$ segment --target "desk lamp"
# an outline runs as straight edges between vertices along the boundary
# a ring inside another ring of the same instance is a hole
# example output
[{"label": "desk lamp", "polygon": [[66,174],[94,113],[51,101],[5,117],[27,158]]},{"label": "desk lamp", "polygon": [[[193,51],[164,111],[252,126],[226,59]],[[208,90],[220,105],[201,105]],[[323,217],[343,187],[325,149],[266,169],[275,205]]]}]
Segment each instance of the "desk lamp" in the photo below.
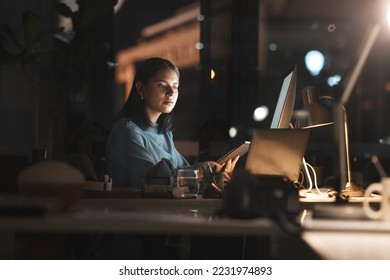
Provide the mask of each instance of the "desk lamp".
[{"label": "desk lamp", "polygon": [[[320,103],[315,91],[314,87],[310,86],[304,88],[302,92],[302,97],[305,109],[308,111],[309,119],[309,123],[301,128],[311,128],[320,126],[329,125],[334,123],[333,119],[329,110],[326,109],[325,106]],[[356,184],[352,181],[350,161],[349,148],[348,125],[348,121],[346,109],[342,105],[343,116],[342,114],[343,133],[342,138],[338,144],[343,147],[345,153],[345,157],[347,177],[347,181],[345,185],[345,190],[341,192],[349,196],[362,196],[364,193],[362,189]],[[335,99],[330,96],[321,96],[320,99],[330,99],[334,105]]]},{"label": "desk lamp", "polygon": [[[335,129],[334,134],[336,147],[338,147],[339,168],[340,176],[340,188],[339,193],[342,193],[348,196],[363,196],[363,191],[350,183],[350,178],[348,152],[348,145],[339,145],[345,140],[348,144],[348,139],[346,127],[346,116],[345,105],[347,102],[359,76],[369,54],[377,38],[382,26],[380,23],[376,22],[369,31],[360,50],[358,58],[354,67],[349,77],[346,81],[343,93],[339,101],[336,105],[334,110],[335,114]],[[388,4],[387,13],[388,23],[390,26],[390,4]]]},{"label": "desk lamp", "polygon": [[[334,124],[333,119],[331,114],[329,110],[320,102],[318,97],[313,86],[306,86],[302,91],[302,98],[304,106],[304,114],[308,117],[306,118],[307,124],[306,122],[302,123],[298,115],[297,121],[295,125],[296,128],[302,128],[302,129],[319,127]],[[307,178],[309,183],[309,187],[307,192],[310,192],[313,186],[313,183],[309,172],[307,166],[305,159],[303,157],[303,170]],[[317,188],[316,182],[315,187]]]},{"label": "desk lamp", "polygon": [[300,128],[311,128],[328,125],[333,124],[333,119],[331,114],[329,110],[322,104],[321,104],[313,86],[306,86],[302,91],[302,97],[305,110],[308,112],[308,123],[303,126],[301,124]]}]

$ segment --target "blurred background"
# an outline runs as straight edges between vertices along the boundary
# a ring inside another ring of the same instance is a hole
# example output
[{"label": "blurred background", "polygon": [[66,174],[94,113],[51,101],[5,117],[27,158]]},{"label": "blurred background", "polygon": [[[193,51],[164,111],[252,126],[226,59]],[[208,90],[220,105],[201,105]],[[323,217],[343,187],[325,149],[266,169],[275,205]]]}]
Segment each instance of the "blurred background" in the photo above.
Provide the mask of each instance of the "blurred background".
[{"label": "blurred background", "polygon": [[[338,101],[343,91],[343,83],[351,72],[358,58],[360,49],[373,25],[379,21],[383,26],[347,104],[352,170],[361,174],[365,173],[371,154],[377,154],[384,163],[390,159],[390,116],[388,112],[390,92],[390,31],[385,20],[387,9],[386,1],[376,0],[184,0],[157,1],[143,0],[70,0],[62,1],[40,0],[0,1],[0,152],[3,167],[10,164],[10,157],[22,159],[15,166],[44,157],[59,159],[70,153],[86,153],[94,162],[104,157],[105,140],[112,126],[113,116],[123,105],[129,93],[137,63],[151,56],[160,56],[172,60],[181,71],[179,100],[174,110],[175,122],[174,136],[180,151],[192,161],[217,158],[229,148],[245,140],[250,140],[253,128],[269,128],[284,77],[297,65],[297,81],[295,110],[303,108],[301,92],[305,86],[314,86],[319,96],[329,96]],[[307,160],[315,165],[321,165],[331,175],[334,151],[333,140],[333,126],[312,129],[307,150]]]}]

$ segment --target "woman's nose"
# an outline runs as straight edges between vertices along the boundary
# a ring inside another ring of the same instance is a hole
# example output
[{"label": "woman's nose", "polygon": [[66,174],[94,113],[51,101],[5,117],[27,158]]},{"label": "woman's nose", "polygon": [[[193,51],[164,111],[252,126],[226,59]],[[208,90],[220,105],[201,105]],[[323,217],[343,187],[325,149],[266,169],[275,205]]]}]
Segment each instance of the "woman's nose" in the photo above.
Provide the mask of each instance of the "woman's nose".
[{"label": "woman's nose", "polygon": [[168,85],[167,88],[166,94],[168,94],[172,95],[174,92],[174,90],[172,86]]}]

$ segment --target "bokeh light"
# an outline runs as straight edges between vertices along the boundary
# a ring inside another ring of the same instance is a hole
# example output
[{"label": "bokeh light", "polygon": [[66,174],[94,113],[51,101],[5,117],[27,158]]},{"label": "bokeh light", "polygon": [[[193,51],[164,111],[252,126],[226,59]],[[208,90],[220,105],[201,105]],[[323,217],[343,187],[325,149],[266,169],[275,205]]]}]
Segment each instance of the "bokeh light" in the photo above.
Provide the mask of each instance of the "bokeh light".
[{"label": "bokeh light", "polygon": [[312,76],[316,76],[319,75],[319,74],[323,68],[324,67],[325,59],[324,55],[319,51],[315,50],[312,50],[308,52],[305,57],[305,64],[307,68]]}]

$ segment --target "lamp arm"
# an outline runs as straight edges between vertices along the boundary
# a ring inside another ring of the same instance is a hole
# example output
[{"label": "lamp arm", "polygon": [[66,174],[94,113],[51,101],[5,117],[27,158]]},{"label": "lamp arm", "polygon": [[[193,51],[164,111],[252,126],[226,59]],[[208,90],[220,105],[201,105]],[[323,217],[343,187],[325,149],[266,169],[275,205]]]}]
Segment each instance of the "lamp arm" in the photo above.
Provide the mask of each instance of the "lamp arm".
[{"label": "lamp arm", "polygon": [[354,87],[359,76],[370,52],[372,48],[381,29],[381,24],[376,23],[369,32],[367,36],[367,40],[363,40],[364,44],[362,47],[357,61],[346,84],[345,89],[342,95],[340,100],[340,104],[342,105],[346,104]]},{"label": "lamp arm", "polygon": [[349,145],[349,137],[348,126],[347,113],[344,106],[342,106],[343,110],[343,115],[344,129],[345,151],[346,155],[347,173],[347,183],[349,183],[352,181],[351,174],[350,158]]}]

